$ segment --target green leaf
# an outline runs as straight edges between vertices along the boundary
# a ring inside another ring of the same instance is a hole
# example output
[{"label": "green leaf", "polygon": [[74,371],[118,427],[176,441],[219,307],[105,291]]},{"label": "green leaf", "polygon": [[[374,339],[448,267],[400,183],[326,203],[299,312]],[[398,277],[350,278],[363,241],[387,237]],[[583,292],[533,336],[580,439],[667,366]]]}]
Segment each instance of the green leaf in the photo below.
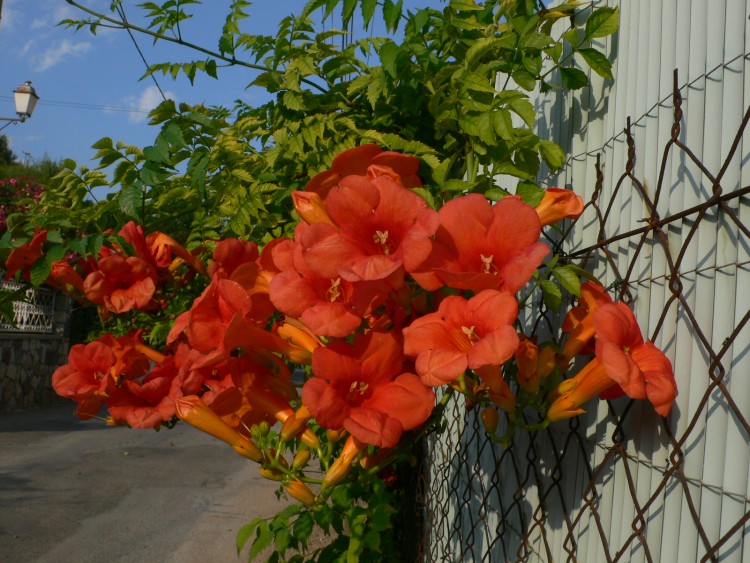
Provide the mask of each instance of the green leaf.
[{"label": "green leaf", "polygon": [[552,46],[545,49],[545,53],[556,63],[559,61],[563,53],[563,42],[555,42]]},{"label": "green leaf", "polygon": [[433,170],[432,177],[434,182],[440,186],[444,184],[451,169],[456,159],[456,155],[452,155],[445,159]]},{"label": "green leaf", "polygon": [[403,4],[403,0],[399,0],[395,2],[392,0],[385,0],[383,4],[383,16],[386,27],[386,29],[390,32],[397,30],[398,22],[401,16]]},{"label": "green leaf", "polygon": [[255,533],[256,529],[261,522],[265,521],[265,517],[257,517],[248,524],[241,527],[237,534],[236,540],[237,552],[239,555],[252,535]]},{"label": "green leaf", "polygon": [[537,207],[544,196],[545,190],[533,182],[522,181],[518,183],[515,194],[520,196],[524,202],[533,207]]},{"label": "green leaf", "polygon": [[363,26],[368,27],[371,20],[375,11],[377,4],[377,0],[361,0],[361,4],[360,6],[363,19]]},{"label": "green leaf", "polygon": [[36,261],[30,270],[30,282],[36,287],[40,286],[48,279],[51,269],[51,264],[47,262],[47,260],[41,259]]},{"label": "green leaf", "polygon": [[460,83],[463,88],[467,90],[490,93],[494,94],[496,91],[491,82],[487,77],[479,73],[470,72],[463,75],[459,78]]},{"label": "green leaf", "polygon": [[442,186],[442,190],[448,192],[453,192],[462,191],[469,192],[473,188],[474,184],[458,179],[450,179]]},{"label": "green leaf", "polygon": [[186,147],[186,142],[182,131],[178,125],[174,123],[170,123],[167,127],[164,128],[161,134],[168,143],[178,148]]},{"label": "green leaf", "polygon": [[585,32],[585,39],[589,39],[605,37],[617,31],[619,24],[619,8],[613,8],[605,6],[594,11],[588,19],[586,23]]},{"label": "green leaf", "polygon": [[251,561],[261,553],[264,549],[270,545],[273,540],[274,535],[269,523],[264,520],[257,525],[257,536],[252,545],[248,556],[248,560]]},{"label": "green leaf", "polygon": [[612,64],[604,54],[592,48],[582,48],[578,50],[594,72],[605,78],[611,79],[613,78],[612,71]]},{"label": "green leaf", "polygon": [[287,524],[287,526],[280,526],[275,529],[273,534],[274,540],[275,551],[283,553],[290,547],[291,543],[291,533],[290,529]]},{"label": "green leaf", "polygon": [[526,49],[543,49],[550,45],[553,41],[551,37],[545,34],[533,32],[522,37],[519,46]]},{"label": "green leaf", "polygon": [[560,308],[562,301],[562,294],[560,289],[557,284],[550,280],[541,280],[540,284],[542,291],[542,297],[545,304],[551,311],[556,311]]},{"label": "green leaf", "polygon": [[514,49],[517,37],[513,34],[507,34],[500,37],[488,37],[482,38],[472,43],[470,48],[467,51],[464,60],[464,66],[469,69],[473,70],[482,59],[486,55],[500,49]]},{"label": "green leaf", "polygon": [[560,68],[562,77],[564,83],[569,89],[574,90],[587,86],[589,83],[587,75],[579,69],[568,67]]},{"label": "green leaf", "polygon": [[565,162],[565,155],[561,148],[555,142],[544,140],[539,140],[539,153],[553,172],[561,168]]},{"label": "green leaf", "polygon": [[312,515],[308,512],[301,513],[294,524],[293,531],[294,537],[298,539],[304,545],[306,544],[312,532],[314,525],[314,520]]},{"label": "green leaf", "polygon": [[580,277],[585,278],[598,284],[601,285],[600,281],[595,275],[580,267],[573,264],[569,264],[565,266],[572,271]]},{"label": "green leaf", "polygon": [[575,270],[567,266],[561,266],[552,269],[552,273],[566,291],[576,296],[580,296],[580,290],[581,284],[580,279]]},{"label": "green leaf", "polygon": [[501,200],[501,199],[506,196],[510,193],[501,188],[494,188],[484,192],[483,195],[488,199],[496,202]]},{"label": "green leaf", "polygon": [[499,137],[507,141],[512,141],[515,137],[511,115],[508,110],[502,108],[492,113],[492,121],[495,131]]},{"label": "green leaf", "polygon": [[283,106],[289,109],[296,111],[302,111],[307,109],[305,105],[303,97],[299,94],[295,92],[291,91],[285,91],[282,97],[282,102]]},{"label": "green leaf", "polygon": [[534,172],[533,174],[523,168],[518,166],[514,163],[509,161],[497,163],[493,168],[493,174],[506,174],[531,181],[535,179],[536,174]]},{"label": "green leaf", "polygon": [[129,217],[136,219],[140,219],[140,213],[143,195],[142,190],[137,186],[131,185],[123,188],[118,194],[119,207],[122,212]]},{"label": "green leaf", "polygon": [[393,42],[389,41],[381,46],[379,53],[382,65],[385,71],[394,78],[398,78],[398,73],[396,63],[398,57],[401,51],[400,47]]},{"label": "green leaf", "polygon": [[571,46],[576,47],[580,44],[579,32],[577,28],[572,28],[566,32],[561,35],[561,38],[570,44]]},{"label": "green leaf", "polygon": [[478,11],[483,9],[482,7],[477,5],[473,0],[450,0],[450,7],[457,11]]},{"label": "green leaf", "polygon": [[53,243],[57,243],[61,244],[64,242],[62,237],[59,231],[55,230],[52,230],[47,232],[47,241]]},{"label": "green leaf", "polygon": [[518,70],[512,74],[513,80],[522,88],[526,90],[530,91],[534,89],[536,85],[536,78],[526,70]]},{"label": "green leaf", "polygon": [[529,100],[525,98],[521,99],[515,99],[508,104],[509,109],[519,115],[524,121],[529,128],[533,127],[536,117],[536,113],[533,106]]}]

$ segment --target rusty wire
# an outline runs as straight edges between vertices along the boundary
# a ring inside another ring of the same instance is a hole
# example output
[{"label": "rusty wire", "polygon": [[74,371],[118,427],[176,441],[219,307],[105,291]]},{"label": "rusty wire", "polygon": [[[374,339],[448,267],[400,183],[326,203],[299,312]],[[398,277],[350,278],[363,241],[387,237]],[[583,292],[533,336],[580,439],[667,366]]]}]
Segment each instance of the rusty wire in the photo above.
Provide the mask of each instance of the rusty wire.
[{"label": "rusty wire", "polygon": [[[750,497],[704,483],[686,474],[685,463],[691,453],[688,441],[700,421],[707,418],[713,395],[719,393],[746,442],[750,443],[749,413],[742,412],[727,386],[727,354],[750,318],[750,311],[738,311],[730,334],[718,348],[704,332],[686,296],[685,275],[698,272],[683,269],[685,254],[702,221],[717,215],[737,229],[737,244],[750,245],[750,231],[729,203],[750,194],[750,186],[723,186],[722,181],[731,161],[735,158],[750,117],[749,107],[717,173],[713,173],[680,138],[684,119],[683,102],[675,70],[672,98],[674,113],[670,136],[663,149],[656,189],[652,199],[635,173],[636,143],[629,118],[624,131],[627,148],[625,170],[606,191],[600,154],[596,159],[596,188],[586,206],[596,216],[597,243],[565,254],[566,240],[575,225],[571,223],[553,249],[581,267],[605,267],[619,282],[615,289],[618,298],[631,304],[637,297],[638,287],[653,280],[639,280],[635,271],[639,257],[647,247],[660,247],[667,264],[666,285],[668,289],[662,311],[649,337],[658,338],[669,312],[677,307],[686,320],[696,344],[708,354],[707,384],[699,402],[688,412],[679,413],[688,424],[676,435],[669,419],[652,416],[647,423],[659,425],[669,454],[665,461],[633,454],[626,445],[638,439],[642,410],[634,400],[608,403],[609,419],[606,427],[596,422],[593,412],[571,420],[567,428],[553,427],[536,433],[517,433],[511,448],[503,449],[486,438],[476,410],[468,410],[460,398],[448,407],[445,433],[429,439],[422,464],[419,495],[425,523],[419,547],[422,561],[584,561],[587,557],[578,544],[581,526],[585,526],[589,543],[594,537],[607,561],[627,560],[633,549],[642,550],[640,557],[647,561],[660,561],[653,537],[649,537],[650,511],[660,509],[670,486],[682,488],[683,513],[688,514],[703,555],[701,561],[718,561],[721,549],[731,543],[742,545],[750,517]],[[702,173],[712,191],[701,203],[660,218],[658,211],[671,154],[678,152]],[[690,487],[713,488],[724,498],[732,497],[743,503],[744,513],[717,538],[710,539],[701,516],[700,501]],[[615,539],[603,523],[602,492],[616,470],[624,477],[633,512],[629,521],[623,521]],[[634,189],[646,209],[642,227],[611,235],[609,225],[619,191]],[[661,472],[660,478],[645,499],[637,493],[634,469],[640,466]],[[683,225],[681,248],[672,250],[665,229],[674,222]],[[617,242],[627,240],[631,247],[627,267],[618,266]],[[533,326],[544,322],[555,323],[554,316],[542,310]],[[551,529],[562,530],[563,542],[554,539]],[[594,451],[599,450],[599,460],[594,464]]]}]

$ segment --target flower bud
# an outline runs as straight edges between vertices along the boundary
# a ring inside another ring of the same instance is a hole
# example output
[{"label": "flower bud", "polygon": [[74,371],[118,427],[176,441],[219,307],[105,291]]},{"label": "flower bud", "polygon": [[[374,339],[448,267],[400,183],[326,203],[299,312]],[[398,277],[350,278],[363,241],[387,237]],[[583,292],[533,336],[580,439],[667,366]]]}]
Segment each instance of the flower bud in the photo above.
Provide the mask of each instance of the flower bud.
[{"label": "flower bud", "polygon": [[499,422],[499,412],[495,408],[491,406],[487,406],[481,413],[481,419],[486,431],[490,434],[494,435],[497,429]]},{"label": "flower bud", "polygon": [[306,484],[299,480],[293,480],[285,488],[286,492],[292,497],[308,506],[315,504],[316,498],[313,492]]},{"label": "flower bud", "polygon": [[296,453],[293,459],[292,464],[292,469],[299,470],[305,467],[309,461],[311,457],[311,452],[307,449],[299,449]]},{"label": "flower bud", "polygon": [[279,470],[262,466],[259,469],[260,473],[265,479],[277,481],[281,481],[283,478],[283,474]]},{"label": "flower bud", "polygon": [[264,458],[261,450],[248,438],[231,427],[196,396],[188,396],[178,399],[175,403],[177,416],[182,420],[195,427],[231,445],[237,453],[258,463]]},{"label": "flower bud", "polygon": [[364,450],[365,444],[356,439],[355,437],[350,435],[346,442],[340,455],[329,468],[323,478],[323,488],[324,490],[338,483],[346,477],[351,470],[352,464],[359,453]]},{"label": "flower bud", "polygon": [[342,428],[338,430],[330,430],[330,429],[326,431],[326,435],[327,441],[331,443],[335,443],[339,441],[346,434],[346,430]]},{"label": "flower bud", "polygon": [[280,433],[281,441],[287,441],[296,437],[303,432],[306,427],[307,423],[311,417],[308,409],[303,406],[294,414],[286,419],[283,424]]}]

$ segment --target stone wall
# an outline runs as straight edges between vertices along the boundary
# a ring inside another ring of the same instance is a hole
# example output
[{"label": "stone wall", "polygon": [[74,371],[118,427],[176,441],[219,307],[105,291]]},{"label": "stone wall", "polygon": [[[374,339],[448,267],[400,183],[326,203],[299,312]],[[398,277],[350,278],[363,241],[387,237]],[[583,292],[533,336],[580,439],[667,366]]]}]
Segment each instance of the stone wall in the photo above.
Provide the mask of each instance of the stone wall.
[{"label": "stone wall", "polygon": [[49,329],[44,332],[23,330],[13,330],[6,327],[0,331],[0,412],[23,409],[61,403],[65,401],[56,395],[51,386],[51,376],[56,368],[67,362],[69,347],[69,338],[70,300],[64,295],[57,293],[48,312],[50,317]]}]

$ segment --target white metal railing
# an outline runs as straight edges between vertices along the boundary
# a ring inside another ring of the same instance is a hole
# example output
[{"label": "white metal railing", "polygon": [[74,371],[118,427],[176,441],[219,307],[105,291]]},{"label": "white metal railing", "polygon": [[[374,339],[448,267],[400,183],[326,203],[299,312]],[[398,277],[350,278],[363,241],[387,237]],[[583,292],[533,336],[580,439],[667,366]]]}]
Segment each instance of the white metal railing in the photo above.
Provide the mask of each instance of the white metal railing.
[{"label": "white metal railing", "polygon": [[[37,289],[29,288],[26,292],[26,302],[14,302],[13,307],[14,314],[13,323],[8,322],[5,318],[0,317],[0,332],[15,332],[46,334],[54,331],[55,294],[52,290],[43,288]],[[16,291],[24,287],[17,283],[1,280],[0,285],[0,291]]]}]

